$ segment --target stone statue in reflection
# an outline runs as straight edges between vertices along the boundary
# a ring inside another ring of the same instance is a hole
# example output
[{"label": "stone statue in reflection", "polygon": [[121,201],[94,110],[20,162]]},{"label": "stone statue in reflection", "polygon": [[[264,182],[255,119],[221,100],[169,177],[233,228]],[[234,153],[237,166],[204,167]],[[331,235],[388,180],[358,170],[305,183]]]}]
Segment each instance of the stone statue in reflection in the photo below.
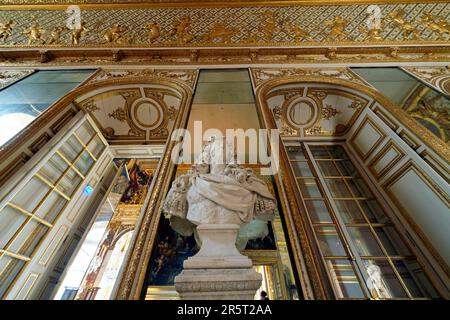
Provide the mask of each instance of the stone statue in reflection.
[{"label": "stone statue in reflection", "polygon": [[393,298],[383,278],[381,270],[379,266],[372,263],[369,263],[367,267],[366,266],[366,271],[368,275],[366,282],[368,288],[373,298],[378,299],[386,299]]},{"label": "stone statue in reflection", "polygon": [[239,249],[243,249],[248,240],[266,237],[268,233],[267,222],[273,219],[276,208],[276,201],[264,181],[255,176],[252,170],[237,164],[235,160],[235,153],[225,139],[212,137],[208,143],[203,147],[202,151],[191,170],[186,174],[180,176],[175,179],[163,205],[163,210],[166,218],[170,219],[171,227],[180,234],[186,236],[194,234],[196,226],[203,224],[235,224],[240,226],[240,230],[237,243]]}]

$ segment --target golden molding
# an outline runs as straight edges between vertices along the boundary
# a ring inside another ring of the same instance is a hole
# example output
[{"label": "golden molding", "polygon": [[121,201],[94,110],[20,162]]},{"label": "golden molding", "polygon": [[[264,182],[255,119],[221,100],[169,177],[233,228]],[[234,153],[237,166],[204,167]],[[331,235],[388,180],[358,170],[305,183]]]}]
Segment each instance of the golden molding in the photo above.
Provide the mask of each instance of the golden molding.
[{"label": "golden molding", "polygon": [[[387,136],[385,132],[367,115],[366,115],[358,127],[353,134],[349,141],[352,146],[360,158],[365,162],[385,139]],[[358,136],[361,132],[366,126],[370,126],[375,131],[379,134],[379,136],[374,143],[365,154],[360,149],[356,144],[355,141]]]},{"label": "golden molding", "polygon": [[[405,154],[399,146],[391,140],[384,145],[380,152],[375,155],[373,159],[369,162],[368,167],[373,176],[379,181],[382,177],[386,175],[391,169],[405,157]],[[393,151],[397,154],[380,170],[378,172],[375,168],[376,165],[379,164],[389,151]]]}]

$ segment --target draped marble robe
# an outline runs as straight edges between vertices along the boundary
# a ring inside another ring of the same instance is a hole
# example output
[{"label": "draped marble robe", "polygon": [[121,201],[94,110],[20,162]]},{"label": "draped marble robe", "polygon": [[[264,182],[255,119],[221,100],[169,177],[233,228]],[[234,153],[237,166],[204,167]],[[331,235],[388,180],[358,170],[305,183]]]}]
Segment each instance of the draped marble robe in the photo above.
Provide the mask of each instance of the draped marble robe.
[{"label": "draped marble robe", "polygon": [[[252,170],[233,163],[223,164],[223,160],[234,159],[234,155],[225,150],[226,145],[223,140],[214,139],[202,149],[201,158],[189,173],[178,177],[173,183],[164,203],[163,210],[166,217],[170,219],[171,227],[180,234],[187,236],[191,235],[195,230],[195,226],[201,224],[236,224],[241,226],[240,241],[240,247],[245,246],[246,240],[264,237],[268,234],[267,221],[272,220],[276,209],[276,201],[268,189],[266,184],[254,175]],[[205,163],[205,158],[209,163]]]}]

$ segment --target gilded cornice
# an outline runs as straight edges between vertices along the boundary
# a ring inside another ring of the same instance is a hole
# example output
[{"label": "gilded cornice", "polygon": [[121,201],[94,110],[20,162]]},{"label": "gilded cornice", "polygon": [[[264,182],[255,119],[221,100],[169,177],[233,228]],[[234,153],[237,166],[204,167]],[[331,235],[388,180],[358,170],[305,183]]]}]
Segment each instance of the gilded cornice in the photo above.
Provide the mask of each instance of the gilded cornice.
[{"label": "gilded cornice", "polygon": [[229,48],[165,49],[144,49],[130,48],[117,50],[104,48],[75,50],[59,48],[42,50],[34,49],[11,49],[0,51],[0,66],[11,67],[23,67],[32,68],[36,67],[83,66],[119,66],[178,65],[189,66],[227,64],[257,65],[278,64],[308,64],[315,65],[334,64],[385,63],[396,64],[417,62],[422,63],[437,62],[441,65],[450,62],[450,46],[442,45],[435,46],[384,46],[370,47],[356,46],[352,47],[326,48]]},{"label": "gilded cornice", "polygon": [[246,47],[325,47],[390,45],[394,46],[411,45],[440,44],[447,45],[450,40],[450,2],[417,2],[397,4],[379,4],[380,16],[379,23],[375,21],[368,4],[352,4],[277,6],[269,4],[260,6],[231,6],[201,7],[141,7],[137,5],[121,5],[117,7],[93,7],[89,5],[81,6],[81,24],[75,29],[65,28],[70,15],[66,12],[67,6],[33,6],[0,7],[0,46],[6,48],[38,48],[42,49],[63,48],[165,48]]}]

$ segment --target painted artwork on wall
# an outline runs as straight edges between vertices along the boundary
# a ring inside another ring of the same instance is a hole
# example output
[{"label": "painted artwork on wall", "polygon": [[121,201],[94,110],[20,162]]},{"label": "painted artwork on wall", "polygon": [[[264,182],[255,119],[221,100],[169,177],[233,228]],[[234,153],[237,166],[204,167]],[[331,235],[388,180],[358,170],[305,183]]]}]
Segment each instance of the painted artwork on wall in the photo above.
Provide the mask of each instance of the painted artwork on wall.
[{"label": "painted artwork on wall", "polygon": [[174,279],[182,270],[184,260],[196,254],[199,249],[193,235],[188,237],[179,234],[172,230],[168,219],[166,219],[162,215],[158,228],[158,234],[154,243],[148,275],[147,281],[149,286],[165,286],[174,285]]}]

